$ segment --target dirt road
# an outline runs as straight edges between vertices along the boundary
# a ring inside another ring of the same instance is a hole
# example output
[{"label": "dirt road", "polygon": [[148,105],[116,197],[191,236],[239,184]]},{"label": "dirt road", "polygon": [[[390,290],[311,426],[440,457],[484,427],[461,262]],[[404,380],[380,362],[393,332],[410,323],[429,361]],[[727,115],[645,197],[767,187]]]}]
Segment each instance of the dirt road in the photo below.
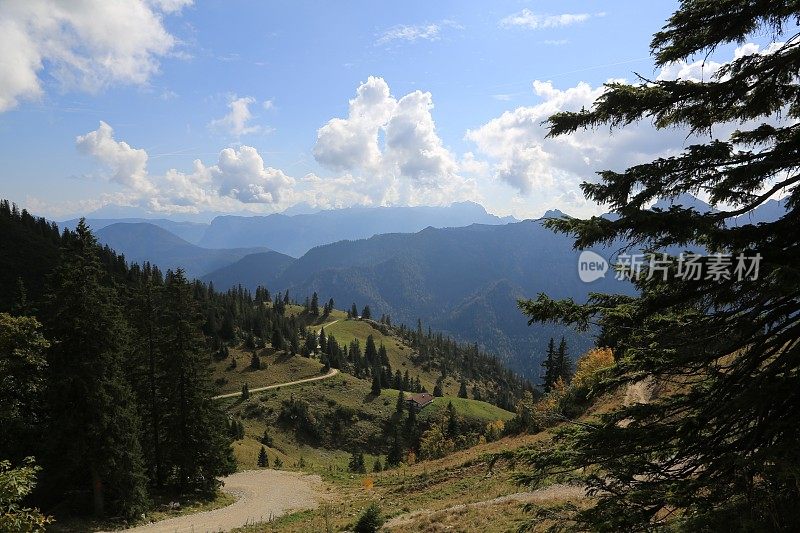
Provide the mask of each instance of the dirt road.
[{"label": "dirt road", "polygon": [[[287,382],[249,389],[249,393],[255,393],[299,384],[317,381],[330,378],[338,374],[339,370],[332,367],[329,372],[323,375]],[[241,392],[233,392],[212,397],[215,399],[220,399],[237,397],[241,395]]]},{"label": "dirt road", "polygon": [[524,503],[531,503],[552,500],[574,500],[586,497],[585,487],[576,485],[557,484],[533,491],[516,493],[488,500],[462,504],[439,510],[420,510],[397,516],[388,521],[383,526],[388,529],[413,523],[417,518],[438,513],[447,513],[464,509],[489,506],[512,501]]},{"label": "dirt road", "polygon": [[146,525],[124,530],[127,533],[201,533],[226,531],[249,524],[268,521],[272,517],[277,517],[294,510],[316,508],[321,498],[322,484],[320,477],[291,472],[264,469],[240,472],[223,479],[225,483],[223,490],[235,496],[236,502],[228,506],[215,510],[172,518]]}]

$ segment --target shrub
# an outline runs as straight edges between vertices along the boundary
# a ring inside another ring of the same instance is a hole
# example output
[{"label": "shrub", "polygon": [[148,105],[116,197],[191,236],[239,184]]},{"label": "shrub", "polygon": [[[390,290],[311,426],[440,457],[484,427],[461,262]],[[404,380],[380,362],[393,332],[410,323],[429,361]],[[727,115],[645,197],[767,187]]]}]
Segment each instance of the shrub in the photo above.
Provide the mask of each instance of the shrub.
[{"label": "shrub", "polygon": [[373,533],[377,532],[384,522],[383,518],[381,517],[380,508],[376,503],[371,503],[365,510],[359,518],[353,530],[357,533]]}]

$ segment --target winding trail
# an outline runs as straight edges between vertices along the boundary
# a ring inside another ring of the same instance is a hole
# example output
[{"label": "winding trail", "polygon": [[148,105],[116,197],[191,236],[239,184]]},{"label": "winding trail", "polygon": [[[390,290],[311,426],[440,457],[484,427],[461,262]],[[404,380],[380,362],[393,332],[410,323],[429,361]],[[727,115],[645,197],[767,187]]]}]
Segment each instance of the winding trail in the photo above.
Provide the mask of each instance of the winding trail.
[{"label": "winding trail", "polygon": [[226,531],[258,522],[264,522],[292,511],[317,508],[321,497],[322,479],[317,475],[307,475],[295,472],[264,469],[239,472],[222,479],[224,485],[222,490],[236,497],[236,502],[228,506],[209,511],[171,518],[145,525],[123,530],[127,533],[201,533]]},{"label": "winding trail", "polygon": [[418,510],[394,517],[385,523],[384,527],[388,529],[400,526],[409,525],[419,518],[439,513],[447,513],[467,509],[484,507],[509,502],[532,503],[553,500],[570,500],[586,498],[586,487],[578,485],[555,484],[547,487],[532,491],[515,493],[483,501],[461,504],[438,510]]},{"label": "winding trail", "polygon": [[[326,374],[308,378],[287,382],[280,383],[261,387],[249,389],[249,394],[290,386],[327,379],[339,374],[339,369],[332,368]],[[212,399],[216,400],[221,399],[238,397],[242,394],[241,391],[214,396]]]}]

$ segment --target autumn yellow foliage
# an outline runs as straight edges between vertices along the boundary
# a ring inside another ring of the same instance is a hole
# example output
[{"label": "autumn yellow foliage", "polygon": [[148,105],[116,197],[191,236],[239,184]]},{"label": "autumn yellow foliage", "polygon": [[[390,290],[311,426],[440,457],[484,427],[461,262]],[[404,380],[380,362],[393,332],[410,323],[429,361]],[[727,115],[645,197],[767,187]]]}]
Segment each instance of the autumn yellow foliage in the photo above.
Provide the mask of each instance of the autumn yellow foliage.
[{"label": "autumn yellow foliage", "polygon": [[576,371],[572,380],[573,387],[591,387],[595,382],[597,373],[602,370],[608,368],[614,364],[614,357],[611,348],[594,348],[579,358],[576,365]]}]

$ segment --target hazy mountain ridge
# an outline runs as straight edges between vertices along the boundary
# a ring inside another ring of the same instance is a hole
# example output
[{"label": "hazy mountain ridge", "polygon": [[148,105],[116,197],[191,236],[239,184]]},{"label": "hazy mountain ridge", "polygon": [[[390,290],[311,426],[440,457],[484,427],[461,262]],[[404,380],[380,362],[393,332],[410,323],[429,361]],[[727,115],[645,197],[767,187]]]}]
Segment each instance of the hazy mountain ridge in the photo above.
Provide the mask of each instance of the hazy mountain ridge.
[{"label": "hazy mountain ridge", "polygon": [[150,262],[165,270],[170,269],[183,268],[189,276],[197,277],[235,262],[251,254],[270,251],[266,248],[208,249],[192,244],[162,228],[153,224],[141,222],[142,223],[115,223],[100,229],[95,232],[99,242],[107,245],[125,256],[127,261],[139,263]]},{"label": "hazy mountain ridge", "polygon": [[[538,220],[505,225],[472,225],[460,228],[426,229],[414,234],[387,234],[356,241],[344,241],[315,248],[279,272],[262,271],[261,277],[248,278],[251,283],[258,280],[275,290],[288,289],[293,297],[302,298],[316,290],[325,298],[332,297],[341,306],[370,304],[374,315],[389,314],[393,320],[413,324],[420,318],[434,329],[444,331],[462,340],[476,342],[504,358],[511,367],[531,377],[538,376],[539,357],[551,336],[567,335],[576,353],[591,346],[591,339],[563,328],[538,326],[528,327],[525,319],[517,310],[516,299],[546,292],[553,296],[585,299],[589,291],[630,292],[631,287],[609,278],[586,285],[577,276],[577,252],[571,249],[571,241],[544,228]],[[203,278],[220,288],[224,278],[212,273]]]},{"label": "hazy mountain ridge", "polygon": [[474,223],[493,224],[503,224],[515,221],[512,217],[499,217],[488,213],[481,205],[470,202],[462,202],[443,207],[431,206],[405,207],[354,207],[343,209],[325,210],[314,213],[293,215],[277,214],[250,217],[234,216],[222,216],[214,218],[199,244],[205,247],[214,248],[237,246],[264,246],[297,258],[316,246],[334,242],[367,238],[377,234],[394,233],[414,233],[426,227],[459,227]]}]

